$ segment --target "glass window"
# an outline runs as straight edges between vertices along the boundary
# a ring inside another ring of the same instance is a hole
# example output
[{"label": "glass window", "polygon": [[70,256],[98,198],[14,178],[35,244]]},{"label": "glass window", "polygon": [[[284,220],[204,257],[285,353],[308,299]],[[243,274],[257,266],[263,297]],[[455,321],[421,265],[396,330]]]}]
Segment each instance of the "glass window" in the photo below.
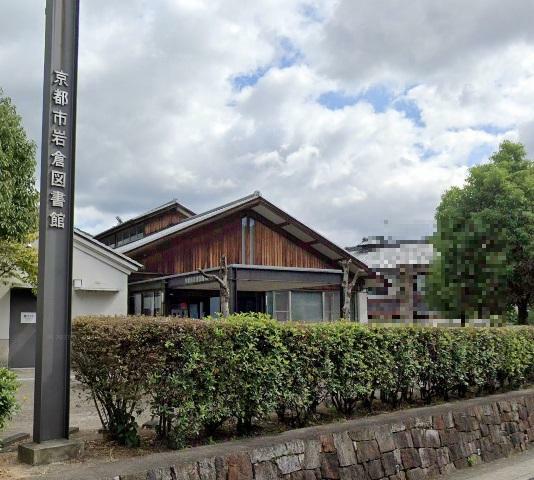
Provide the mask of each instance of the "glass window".
[{"label": "glass window", "polygon": [[323,292],[323,298],[324,314],[323,319],[326,321],[335,321],[339,320],[340,316],[340,292],[333,291],[331,292]]},{"label": "glass window", "polygon": [[142,298],[141,293],[135,293],[134,296],[134,308],[133,313],[136,315],[141,315],[142,311]]},{"label": "glass window", "polygon": [[274,303],[273,297],[274,299],[274,292],[267,292],[266,295],[266,313],[272,317],[274,316]]},{"label": "glass window", "polygon": [[273,318],[274,318],[280,321],[286,321],[290,320],[289,301],[289,291],[276,291],[272,293],[274,298],[273,305],[274,303],[273,314]]},{"label": "glass window", "polygon": [[275,319],[283,321],[286,321],[290,319],[289,312],[289,291],[272,291],[266,293],[266,312],[270,315]]},{"label": "glass window", "polygon": [[295,321],[315,322],[322,321],[323,319],[322,292],[307,292],[291,291],[291,319]]},{"label": "glass window", "polygon": [[289,308],[290,298],[290,291],[272,291],[266,293],[266,312],[270,315],[275,319],[282,321],[286,321],[290,320]]},{"label": "glass window", "polygon": [[154,296],[153,292],[149,292],[147,293],[143,293],[143,315],[153,316],[154,314]]},{"label": "glass window", "polygon": [[162,315],[162,296],[160,291],[154,293],[154,315],[159,316],[157,315]]},{"label": "glass window", "polygon": [[210,297],[210,313],[209,311],[210,316],[216,316],[220,311],[220,298],[221,297],[218,296],[214,297]]},{"label": "glass window", "polygon": [[100,241],[104,244],[110,246],[114,247],[114,236],[111,236],[109,237],[104,238]]}]

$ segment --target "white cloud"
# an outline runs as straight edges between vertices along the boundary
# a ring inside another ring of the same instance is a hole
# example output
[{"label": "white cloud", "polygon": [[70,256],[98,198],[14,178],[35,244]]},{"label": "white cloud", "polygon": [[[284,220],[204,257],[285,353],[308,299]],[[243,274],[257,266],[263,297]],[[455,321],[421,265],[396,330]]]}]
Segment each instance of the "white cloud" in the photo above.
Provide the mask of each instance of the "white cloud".
[{"label": "white cloud", "polygon": [[465,71],[486,59],[498,59],[498,55],[512,45],[523,43],[531,44],[534,37],[534,32],[530,26],[533,10],[532,3],[521,0],[502,2],[498,0],[452,0],[445,2],[434,0],[413,0],[408,3],[402,0],[339,0],[331,11],[323,28],[317,28],[312,36],[307,37],[310,46],[307,52],[319,69],[349,85],[369,84],[378,81],[384,81],[401,86],[430,79],[437,80],[455,75],[462,76]]},{"label": "white cloud", "polygon": [[519,130],[519,140],[523,142],[528,152],[530,152],[530,157],[531,159],[534,155],[534,120],[520,125]]},{"label": "white cloud", "polygon": [[332,197],[332,204],[337,207],[346,207],[361,202],[367,198],[367,193],[361,190],[354,186],[350,186],[349,188],[345,189],[345,191],[340,193],[340,195]]},{"label": "white cloud", "polygon": [[[431,232],[434,210],[445,188],[463,183],[469,164],[484,161],[505,137],[524,141],[534,156],[534,34],[529,22],[534,15],[534,4],[518,0],[435,1],[279,0],[244,2],[237,0],[144,0],[116,1],[94,0],[82,3],[81,16],[77,164],[77,224],[94,232],[114,224],[115,214],[126,218],[175,197],[197,212],[259,189],[272,201],[341,244],[354,244],[364,236],[380,234],[414,237]],[[8,3],[6,15],[0,17],[0,85],[13,97],[34,140],[40,141],[40,125],[44,8],[35,8],[33,0]],[[341,91],[356,98],[367,88],[382,86],[395,101],[368,97],[339,109],[330,109],[316,101],[324,92]]]}]

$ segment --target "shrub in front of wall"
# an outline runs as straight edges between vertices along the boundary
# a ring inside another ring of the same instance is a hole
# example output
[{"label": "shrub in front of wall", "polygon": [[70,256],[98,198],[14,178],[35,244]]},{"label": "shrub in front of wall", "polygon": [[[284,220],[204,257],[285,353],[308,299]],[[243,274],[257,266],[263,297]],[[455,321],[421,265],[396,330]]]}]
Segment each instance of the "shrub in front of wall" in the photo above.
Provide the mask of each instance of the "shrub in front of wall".
[{"label": "shrub in front of wall", "polygon": [[151,325],[146,322],[138,322],[118,317],[84,317],[74,321],[72,341],[72,361],[75,377],[79,381],[87,388],[95,405],[103,427],[111,438],[124,445],[136,447],[139,443],[135,413],[139,410],[142,398],[148,388],[148,380],[157,359],[159,348],[153,346],[159,342],[159,338],[155,338]]},{"label": "shrub in front of wall", "polygon": [[278,401],[283,392],[288,386],[284,381],[289,363],[287,348],[283,341],[284,326],[276,321],[244,315],[236,315],[224,324],[216,324],[218,328],[224,328],[227,335],[231,338],[232,349],[228,352],[229,358],[227,364],[228,380],[232,382],[234,394],[232,405],[232,415],[237,421],[237,429],[239,433],[245,433],[251,431],[253,424],[253,419],[260,419],[272,413],[276,409]]},{"label": "shrub in front of wall", "polygon": [[468,329],[464,331],[456,332],[456,341],[461,341],[461,337],[466,337],[467,341],[467,353],[468,361],[467,384],[474,389],[480,394],[484,392],[492,393],[496,390],[499,384],[499,373],[501,358],[501,350],[500,352],[502,332],[498,330],[486,329]]},{"label": "shrub in front of wall", "polygon": [[467,346],[468,346],[467,336],[463,334],[468,330],[462,330],[460,335],[453,329],[431,328],[433,329],[421,329],[417,337],[425,345],[427,366],[421,372],[419,381],[421,389],[421,397],[429,404],[433,398],[440,397],[447,401],[454,390],[460,395],[464,395],[468,385],[468,374],[470,363]]},{"label": "shrub in front of wall", "polygon": [[226,421],[232,419],[239,433],[248,433],[256,422],[276,414],[281,421],[291,426],[302,426],[312,418],[321,402],[332,403],[341,414],[350,415],[360,405],[371,407],[376,396],[394,406],[421,398],[427,402],[457,394],[492,392],[501,387],[519,387],[534,377],[534,328],[524,327],[502,328],[454,328],[370,327],[348,322],[301,324],[276,322],[261,315],[236,315],[226,320],[194,320],[135,317],[116,318],[112,317],[80,318],[73,323],[72,359],[76,377],[88,390],[111,437],[126,445],[135,445],[139,442],[137,420],[139,411],[145,402],[159,419],[158,434],[173,447],[180,447],[201,434],[210,436]]},{"label": "shrub in front of wall", "polygon": [[500,329],[499,344],[499,357],[497,375],[499,378],[501,385],[506,385],[511,388],[517,388],[523,384],[532,374],[534,365],[534,336],[532,327],[510,327]]},{"label": "shrub in front of wall", "polygon": [[233,360],[232,355],[233,343],[225,328],[221,328],[213,322],[185,320],[180,320],[167,324],[156,321],[154,327],[160,336],[158,347],[158,361],[149,380],[149,392],[151,413],[159,417],[158,433],[170,446],[175,448],[183,446],[187,438],[192,438],[204,431],[210,436],[226,420],[232,416],[236,399],[238,393],[232,372]]},{"label": "shrub in front of wall", "polygon": [[436,398],[449,399],[452,392],[464,396],[470,390],[480,393],[492,393],[499,387],[517,388],[532,378],[534,362],[534,329],[527,327],[508,327],[504,328],[422,328],[414,338],[423,348],[426,366],[421,369],[418,382],[421,388],[421,397],[429,403]]},{"label": "shrub in front of wall", "polygon": [[327,399],[326,383],[331,374],[332,364],[328,356],[327,342],[328,338],[327,330],[323,328],[311,328],[307,325],[287,324],[281,329],[282,339],[286,352],[286,359],[282,382],[283,388],[279,391],[276,410],[279,420],[284,423],[294,427],[304,426],[316,413],[317,407]]},{"label": "shrub in front of wall", "polygon": [[427,351],[423,342],[419,341],[419,331],[417,328],[400,326],[396,328],[384,328],[382,333],[388,337],[387,343],[392,364],[390,383],[381,386],[380,393],[381,400],[395,407],[402,403],[407,403],[414,400],[419,391],[419,380],[424,370],[429,365]]},{"label": "shrub in front of wall", "polygon": [[0,368],[0,430],[4,429],[7,423],[12,417],[19,407],[16,400],[16,392],[19,386],[19,382],[17,380],[16,374],[5,368]]},{"label": "shrub in front of wall", "polygon": [[197,321],[191,320],[177,320],[168,325],[160,323],[157,328],[162,326],[159,362],[150,379],[151,412],[160,418],[158,433],[173,447],[183,446],[188,438],[194,437],[203,432],[210,436],[225,421],[231,418],[235,419],[239,433],[248,433],[253,427],[253,421],[261,419],[274,411],[278,400],[287,386],[285,382],[288,363],[288,352],[282,338],[283,327],[278,323],[264,318],[237,315],[228,321],[212,320]]},{"label": "shrub in front of wall", "polygon": [[390,389],[393,381],[393,359],[389,346],[389,337],[382,328],[371,328],[348,322],[335,322],[316,327],[325,330],[325,348],[330,366],[329,376],[326,380],[326,389],[331,400],[337,410],[341,413],[348,415],[352,414],[359,401],[363,401],[369,409],[377,389]]}]

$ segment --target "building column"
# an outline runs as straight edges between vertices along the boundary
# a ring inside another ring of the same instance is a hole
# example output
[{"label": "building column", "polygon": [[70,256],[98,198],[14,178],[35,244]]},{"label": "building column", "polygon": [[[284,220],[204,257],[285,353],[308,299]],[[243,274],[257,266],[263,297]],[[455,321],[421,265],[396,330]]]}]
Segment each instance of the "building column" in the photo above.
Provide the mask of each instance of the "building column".
[{"label": "building column", "polygon": [[367,302],[368,301],[367,292],[364,290],[356,292],[356,301],[357,305],[358,319],[359,323],[366,324],[368,323],[368,319]]}]

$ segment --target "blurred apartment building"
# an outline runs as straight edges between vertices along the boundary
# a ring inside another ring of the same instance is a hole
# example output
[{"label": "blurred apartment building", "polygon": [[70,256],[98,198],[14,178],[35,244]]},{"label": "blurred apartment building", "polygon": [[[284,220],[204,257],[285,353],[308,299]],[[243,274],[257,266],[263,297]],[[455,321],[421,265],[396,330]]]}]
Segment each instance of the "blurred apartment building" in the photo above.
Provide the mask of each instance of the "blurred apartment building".
[{"label": "blurred apartment building", "polygon": [[384,285],[380,286],[367,288],[368,300],[367,310],[369,321],[387,322],[406,321],[418,322],[438,317],[435,313],[430,311],[425,301],[424,291],[426,281],[433,255],[433,247],[428,240],[395,240],[391,238],[380,236],[371,236],[363,239],[359,245],[346,248],[350,253],[376,273],[385,279]]}]

